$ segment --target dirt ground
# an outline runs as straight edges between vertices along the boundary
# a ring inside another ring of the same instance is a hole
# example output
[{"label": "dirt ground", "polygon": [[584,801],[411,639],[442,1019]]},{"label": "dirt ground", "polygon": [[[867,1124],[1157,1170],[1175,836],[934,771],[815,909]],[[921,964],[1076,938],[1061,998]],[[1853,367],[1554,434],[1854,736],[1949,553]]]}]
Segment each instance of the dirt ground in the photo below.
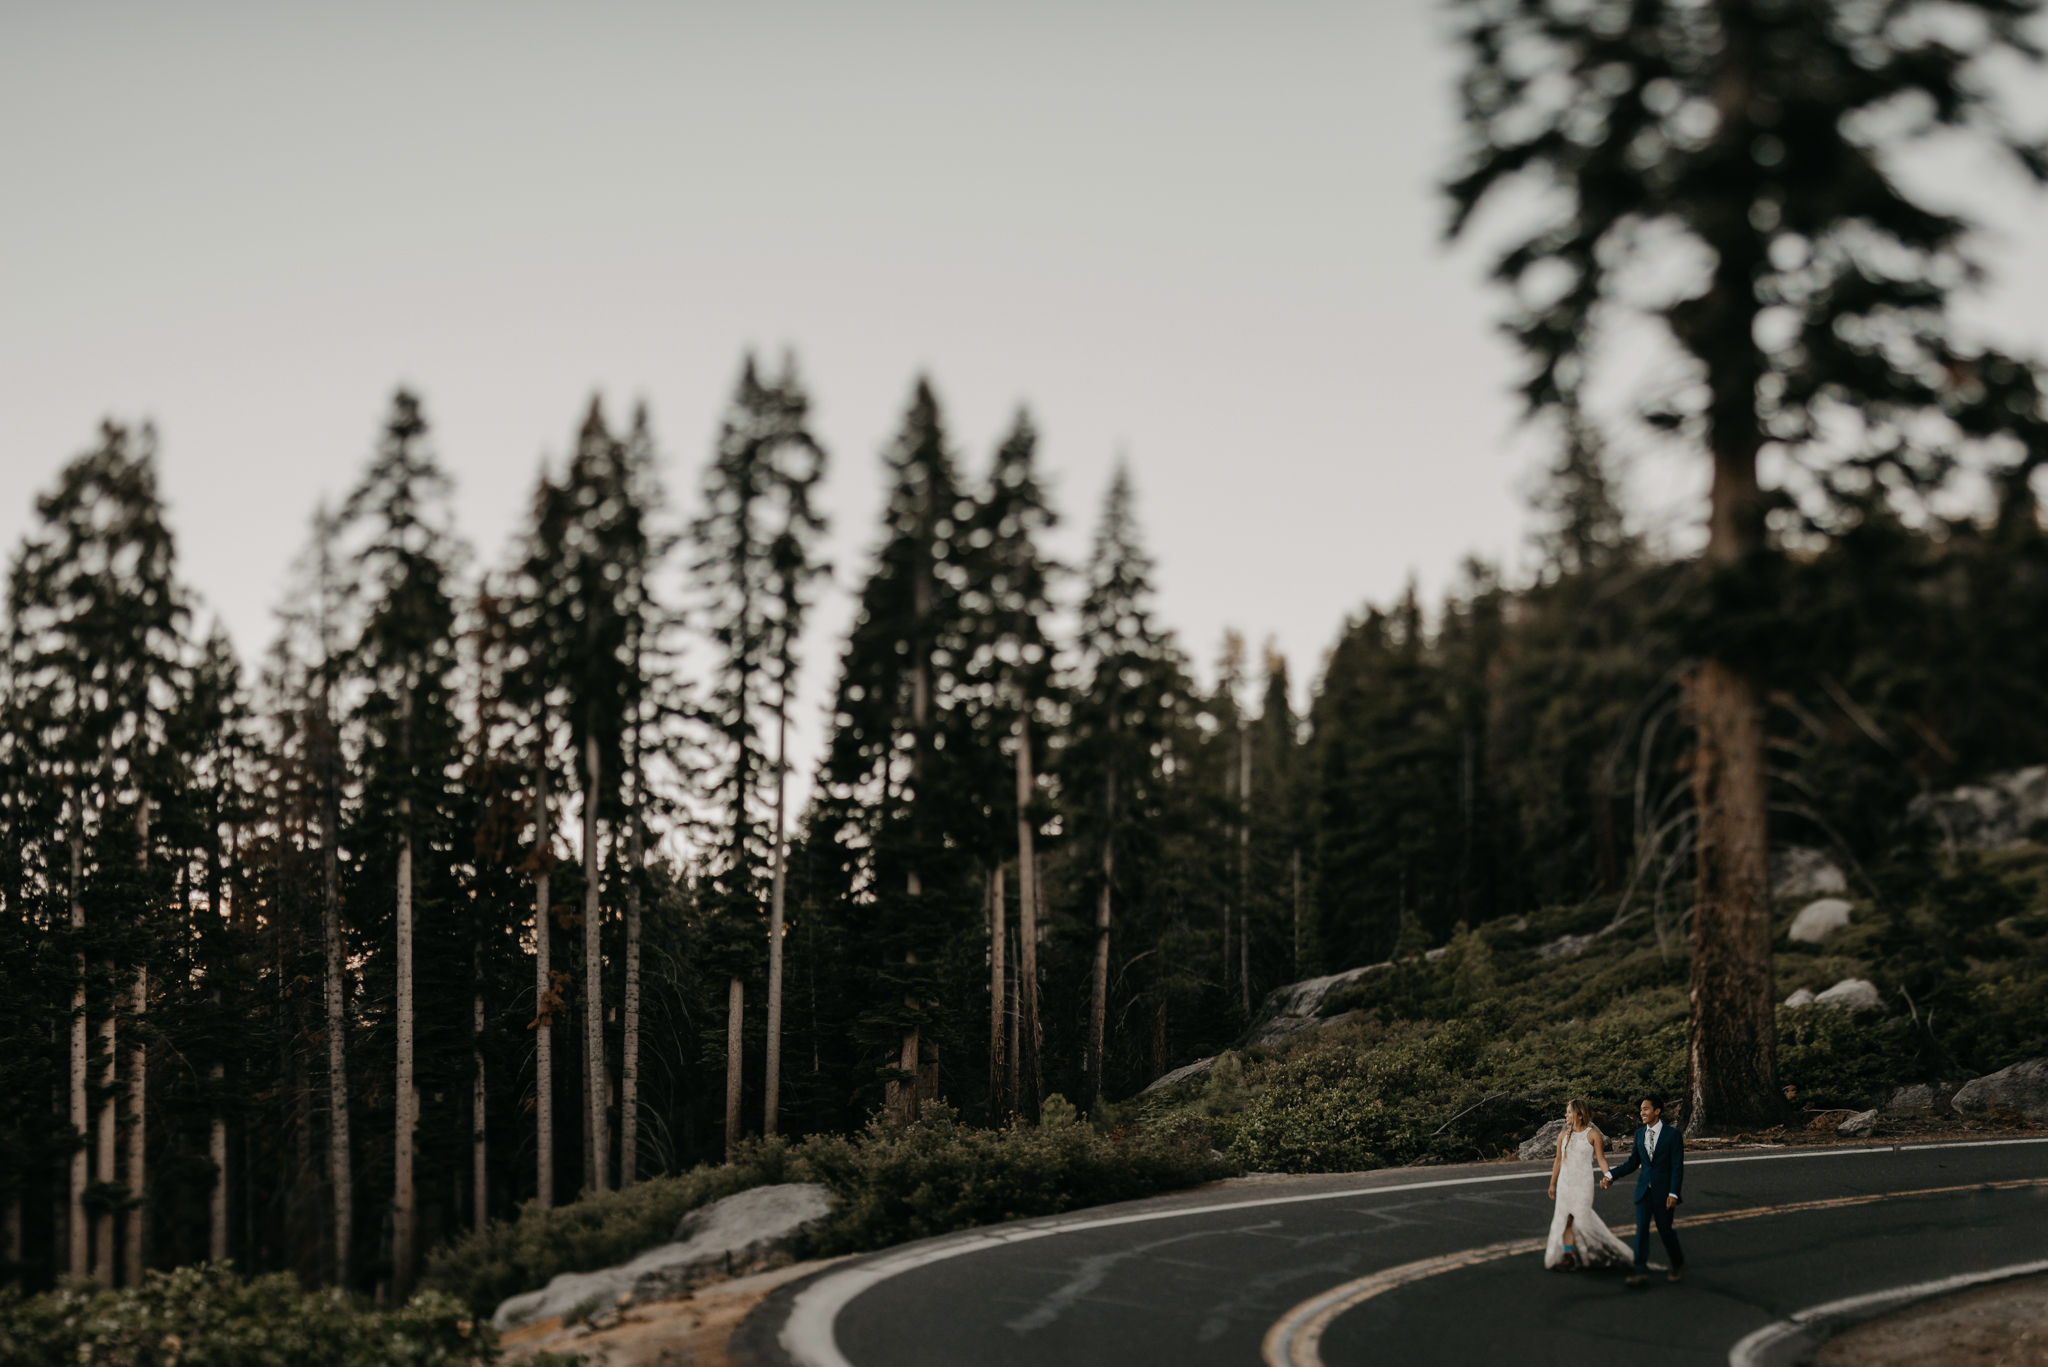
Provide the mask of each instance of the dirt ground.
[{"label": "dirt ground", "polygon": [[2048,1278],[2031,1278],[1968,1292],[1914,1306],[1848,1330],[1825,1344],[1815,1359],[1816,1367],[1983,1367],[2048,1367]]},{"label": "dirt ground", "polygon": [[559,1318],[550,1318],[501,1335],[502,1364],[520,1364],[540,1353],[581,1354],[589,1367],[729,1367],[726,1342],[748,1312],[775,1288],[838,1260],[818,1260],[789,1265],[772,1271],[703,1286],[679,1300],[632,1305],[596,1314],[589,1323],[564,1327]]}]

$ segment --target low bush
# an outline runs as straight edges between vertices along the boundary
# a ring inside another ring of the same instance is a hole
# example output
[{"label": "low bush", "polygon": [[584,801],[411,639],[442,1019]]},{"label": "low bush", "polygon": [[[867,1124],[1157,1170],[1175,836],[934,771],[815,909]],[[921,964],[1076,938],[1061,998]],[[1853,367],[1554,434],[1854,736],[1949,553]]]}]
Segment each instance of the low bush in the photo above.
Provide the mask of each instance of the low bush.
[{"label": "low bush", "polygon": [[813,1180],[831,1188],[841,1200],[808,1251],[823,1255],[873,1250],[911,1239],[1174,1190],[1226,1175],[1232,1166],[1211,1152],[1206,1136],[1120,1131],[1105,1135],[1077,1120],[1072,1106],[1057,1097],[1047,1099],[1044,1124],[993,1131],[962,1125],[950,1108],[929,1103],[913,1126],[895,1126],[876,1119],[858,1134],[753,1141],[730,1160],[548,1210],[529,1206],[514,1222],[496,1222],[431,1254],[424,1284],[460,1298],[479,1315],[489,1315],[504,1297],[542,1286],[558,1272],[591,1270],[619,1263],[672,1238],[676,1222],[689,1210],[756,1185]]},{"label": "low bush", "polygon": [[116,1291],[60,1291],[26,1298],[0,1290],[0,1362],[12,1367],[75,1367],[99,1362],[134,1367],[451,1367],[495,1360],[496,1346],[492,1330],[452,1295],[423,1291],[403,1308],[380,1310],[347,1293],[332,1289],[307,1293],[290,1274],[278,1273],[243,1282],[226,1263],[146,1273],[141,1288]]}]

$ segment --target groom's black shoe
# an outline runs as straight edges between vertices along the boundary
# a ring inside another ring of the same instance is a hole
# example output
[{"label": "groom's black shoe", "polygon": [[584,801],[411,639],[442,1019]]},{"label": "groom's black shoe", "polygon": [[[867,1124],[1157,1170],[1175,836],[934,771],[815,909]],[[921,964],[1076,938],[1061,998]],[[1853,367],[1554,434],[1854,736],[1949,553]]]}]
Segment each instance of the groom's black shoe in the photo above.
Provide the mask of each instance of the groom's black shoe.
[{"label": "groom's black shoe", "polygon": [[1648,1275],[1641,1274],[1633,1274],[1625,1279],[1625,1285],[1633,1289],[1645,1289],[1649,1283]]},{"label": "groom's black shoe", "polygon": [[1681,1265],[1672,1268],[1667,1277],[1668,1282],[1675,1284],[1682,1282],[1684,1278],[1684,1267]]}]

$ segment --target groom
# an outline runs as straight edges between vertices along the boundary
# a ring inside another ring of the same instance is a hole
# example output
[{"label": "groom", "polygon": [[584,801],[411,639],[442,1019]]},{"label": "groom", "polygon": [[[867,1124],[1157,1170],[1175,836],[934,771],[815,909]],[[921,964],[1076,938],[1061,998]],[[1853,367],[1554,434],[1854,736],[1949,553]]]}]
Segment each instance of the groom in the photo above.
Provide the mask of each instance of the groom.
[{"label": "groom", "polygon": [[1637,1217],[1633,1274],[1626,1279],[1627,1286],[1640,1289],[1648,1285],[1647,1243],[1653,1218],[1670,1261],[1669,1282],[1677,1283],[1683,1280],[1684,1256],[1673,1228],[1674,1210],[1680,1199],[1683,1175],[1683,1140],[1677,1131],[1661,1122],[1661,1109],[1655,1098],[1645,1097],[1639,1106],[1643,1126],[1636,1131],[1631,1156],[1602,1179],[1602,1188],[1610,1187],[1613,1179],[1638,1171],[1635,1198]]}]

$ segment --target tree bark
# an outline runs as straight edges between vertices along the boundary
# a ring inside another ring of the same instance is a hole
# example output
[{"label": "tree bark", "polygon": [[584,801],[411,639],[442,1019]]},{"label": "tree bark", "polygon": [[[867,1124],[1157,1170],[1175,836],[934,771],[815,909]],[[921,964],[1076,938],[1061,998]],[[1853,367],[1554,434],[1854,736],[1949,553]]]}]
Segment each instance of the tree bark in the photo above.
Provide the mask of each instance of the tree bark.
[{"label": "tree bark", "polygon": [[[102,1090],[98,1136],[97,1173],[99,1182],[112,1184],[116,1178],[118,1123],[115,1094],[117,1055],[116,1026],[116,1004],[110,1000],[101,1028],[102,1062]],[[102,1288],[112,1288],[115,1283],[115,1217],[112,1211],[103,1209],[94,1222],[94,1278]]]},{"label": "tree bark", "polygon": [[1116,798],[1115,774],[1113,767],[1106,780],[1106,810],[1108,818],[1101,850],[1102,885],[1099,894],[1095,923],[1096,933],[1092,970],[1088,1048],[1086,1066],[1088,1104],[1091,1114],[1101,1101],[1103,1078],[1103,1058],[1106,1030],[1108,972],[1114,867],[1114,841]]},{"label": "tree bark", "polygon": [[[353,1204],[348,1083],[346,1053],[346,968],[341,929],[339,886],[339,788],[330,772],[324,820],[326,826],[323,855],[323,923],[329,1100],[329,1167],[332,1196],[334,1283],[343,1287],[349,1283]],[[217,1110],[214,1119],[213,1151],[218,1171],[214,1196],[214,1258],[226,1258],[227,1201],[225,1120]],[[223,1072],[217,1063],[215,1075],[218,1080]]]},{"label": "tree bark", "polygon": [[[90,1120],[88,1100],[89,1049],[85,958],[81,952],[74,963],[77,976],[72,999],[70,1042],[70,1118],[77,1142],[70,1159],[70,1197],[66,1225],[70,1276],[83,1281],[89,1274],[89,1229],[85,1215],[84,1194],[90,1179]],[[82,898],[83,856],[82,814],[74,792],[70,845],[70,925],[81,932],[86,924]]]},{"label": "tree bark", "polygon": [[783,1006],[783,947],[786,901],[786,859],[787,695],[779,699],[774,816],[774,838],[769,923],[765,1056],[764,1136],[776,1136],[778,1128],[781,1063],[781,1029]]},{"label": "tree bark", "polygon": [[1298,847],[1292,853],[1291,863],[1292,879],[1292,979],[1299,982],[1303,976],[1301,940],[1301,902],[1302,884],[1300,851]]},{"label": "tree bark", "polygon": [[741,1117],[742,1089],[744,990],[742,980],[736,976],[729,979],[728,994],[728,1039],[726,1073],[725,1145],[727,1158],[731,1159],[742,1138]]},{"label": "tree bark", "polygon": [[[209,1156],[216,1172],[209,1202],[209,1258],[218,1264],[228,1258],[228,1148],[226,1122],[217,1104],[209,1127]],[[217,1096],[224,1090],[225,1064],[217,1062],[212,1065],[211,1075]],[[346,1285],[345,1246],[337,1243],[337,1284]],[[338,1211],[348,1209],[337,1202]]]},{"label": "tree bark", "polygon": [[1006,969],[1005,958],[1007,933],[1003,864],[998,860],[991,873],[989,884],[990,1004],[990,1036],[988,1074],[989,1122],[992,1127],[999,1127],[1007,1117],[1003,1115],[1007,1067],[1005,1044]]},{"label": "tree bark", "polygon": [[[1768,844],[1761,679],[1750,661],[1709,656],[1689,680],[1688,702],[1696,733],[1693,786],[1697,825],[1694,937],[1684,1125],[1689,1133],[1774,1123],[1783,1107],[1775,1080],[1775,1036],[1768,896]],[[1715,575],[1748,573],[1766,546],[1765,509],[1756,469],[1761,440],[1754,399],[1763,363],[1751,337],[1759,308],[1753,283],[1763,262],[1758,236],[1732,218],[1722,232],[1708,234],[1717,260],[1702,314],[1730,342],[1709,372],[1711,449],[1714,463],[1705,569]],[[1753,59],[1745,24],[1733,24],[1718,84],[1740,106]],[[1752,135],[1744,109],[1730,106],[1721,136],[1745,140]]]},{"label": "tree bark", "polygon": [[640,880],[644,865],[639,805],[641,774],[635,772],[635,808],[629,818],[624,971],[620,1160],[619,1183],[621,1190],[637,1181],[641,939],[642,910]]},{"label": "tree bark", "polygon": [[602,765],[595,731],[586,735],[585,756],[586,783],[584,821],[586,1006],[587,1088],[592,1154],[592,1190],[605,1191],[609,1139],[607,1111],[607,1075],[604,1040],[600,887],[602,870],[598,858],[598,815]]},{"label": "tree bark", "polygon": [[414,1063],[415,1012],[414,1007],[413,842],[409,826],[410,800],[402,797],[399,804],[400,832],[397,881],[397,1038],[393,1264],[392,1299],[402,1305],[410,1295],[415,1274],[417,1202],[414,1180],[414,1149],[419,1109]]},{"label": "tree bark", "polygon": [[1036,959],[1038,912],[1038,882],[1035,855],[1035,831],[1030,811],[1035,791],[1027,701],[1019,710],[1016,770],[1019,903],[1016,1016],[1019,1047],[1012,1052],[1016,1062],[1017,1113],[1030,1124],[1039,1123],[1043,1090],[1038,1004],[1038,981]]},{"label": "tree bark", "polygon": [[551,945],[550,864],[552,841],[547,802],[547,777],[544,757],[536,760],[535,816],[535,914],[536,986],[535,1055],[536,1077],[536,1202],[542,1210],[553,1206],[554,1151],[553,1142],[552,1018],[549,997],[552,990]]},{"label": "tree bark", "polygon": [[1242,910],[1241,959],[1240,989],[1242,1009],[1248,1017],[1250,1010],[1251,921],[1250,904],[1252,747],[1250,730],[1239,722],[1240,779],[1239,785],[1241,817],[1239,833],[1239,904]]},{"label": "tree bark", "polygon": [[[147,1049],[142,1043],[131,1044],[129,1090],[130,1126],[128,1136],[127,1186],[130,1204],[127,1216],[123,1265],[123,1283],[131,1288],[140,1286],[143,1265],[146,1212],[145,1199],[147,1186],[146,1145]],[[147,966],[137,968],[133,986],[133,1012],[139,1020],[147,1010],[148,980]]]},{"label": "tree bark", "polygon": [[485,1027],[485,1009],[481,986],[480,945],[473,946],[473,954],[479,966],[478,985],[473,1000],[473,1087],[472,1106],[473,1208],[474,1228],[480,1236],[487,1225],[488,1193],[487,1145],[487,1082],[485,1061],[481,1045]]},{"label": "tree bark", "polygon": [[1697,729],[1693,781],[1697,818],[1697,885],[1687,1078],[1687,1130],[1774,1122],[1781,1107],[1775,1084],[1775,1044],[1761,699],[1755,677],[1711,657],[1702,662],[1690,683],[1689,698]]}]

